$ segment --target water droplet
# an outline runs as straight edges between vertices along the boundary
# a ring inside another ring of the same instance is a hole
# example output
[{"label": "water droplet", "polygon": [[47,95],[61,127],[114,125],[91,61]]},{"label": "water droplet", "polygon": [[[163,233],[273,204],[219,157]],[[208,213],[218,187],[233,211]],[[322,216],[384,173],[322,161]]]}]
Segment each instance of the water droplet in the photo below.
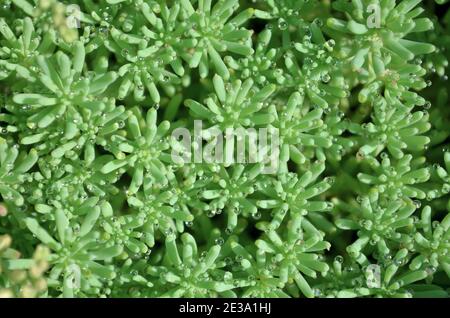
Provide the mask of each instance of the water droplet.
[{"label": "water droplet", "polygon": [[315,297],[320,297],[322,294],[321,290],[317,288],[313,288],[313,292]]},{"label": "water droplet", "polygon": [[326,41],[325,45],[326,43],[326,47],[327,46],[331,48],[333,48],[335,45],[335,41],[333,39],[329,39],[331,40]]},{"label": "water droplet", "polygon": [[313,64],[313,60],[310,58],[308,57],[304,59],[304,65],[308,66]]},{"label": "water droplet", "polygon": [[339,263],[343,263],[344,259],[341,255],[337,255],[334,260]]},{"label": "water droplet", "polygon": [[323,83],[327,83],[329,82],[331,78],[329,74],[323,74],[321,77],[321,79]]},{"label": "water droplet", "polygon": [[253,219],[258,220],[261,218],[261,213],[259,212],[255,212],[257,213],[252,214]]},{"label": "water droplet", "polygon": [[399,267],[402,266],[403,262],[403,260],[401,259],[395,259],[394,262],[395,265]]},{"label": "water droplet", "polygon": [[204,251],[200,254],[200,259],[204,259],[207,255],[207,253],[208,252]]},{"label": "water droplet", "polygon": [[309,40],[312,36],[312,33],[310,29],[308,28],[306,28],[305,31],[305,37],[309,38]]},{"label": "water droplet", "polygon": [[319,18],[317,18],[313,21],[317,26],[322,27],[323,25],[323,21]]},{"label": "water droplet", "polygon": [[288,26],[287,22],[283,19],[281,17],[278,21],[278,28],[281,30],[286,30]]},{"label": "water droplet", "polygon": [[335,180],[335,177],[329,176],[330,177],[325,177],[324,180],[325,182],[331,185],[334,184]]},{"label": "water droplet", "polygon": [[425,271],[426,271],[428,275],[432,275],[436,272],[436,268],[430,265],[431,266],[427,266],[425,269]]},{"label": "water droplet", "polygon": [[123,57],[128,57],[129,53],[130,52],[126,49],[122,49],[121,54]]},{"label": "water droplet", "polygon": [[214,241],[216,245],[220,245],[220,246],[224,244],[224,239],[220,237],[218,238],[214,240],[216,241]]}]

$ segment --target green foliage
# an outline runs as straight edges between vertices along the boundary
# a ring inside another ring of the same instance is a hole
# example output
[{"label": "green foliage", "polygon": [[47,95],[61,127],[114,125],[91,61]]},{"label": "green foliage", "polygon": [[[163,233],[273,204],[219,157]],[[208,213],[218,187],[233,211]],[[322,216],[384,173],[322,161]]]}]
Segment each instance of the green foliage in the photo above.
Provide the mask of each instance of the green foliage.
[{"label": "green foliage", "polygon": [[[446,1],[392,0],[317,1],[297,0],[177,0],[72,0],[71,5],[59,0],[2,0],[0,12],[0,297],[448,297],[450,286],[450,183],[448,58],[450,50],[450,14],[441,12]],[[234,162],[235,148],[226,146],[224,162],[180,162],[178,158],[194,153],[171,135],[179,129],[194,133],[197,120],[202,120],[203,148],[211,147],[217,140],[215,130],[264,128],[279,135],[279,159],[275,173],[265,173],[263,162]]]}]

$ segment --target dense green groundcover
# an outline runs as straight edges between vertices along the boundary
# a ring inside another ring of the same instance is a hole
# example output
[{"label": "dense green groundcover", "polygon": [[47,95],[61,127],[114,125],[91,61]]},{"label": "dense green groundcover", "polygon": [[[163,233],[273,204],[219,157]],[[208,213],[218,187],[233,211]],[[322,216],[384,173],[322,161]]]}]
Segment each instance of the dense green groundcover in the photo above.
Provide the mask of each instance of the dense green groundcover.
[{"label": "dense green groundcover", "polygon": [[[446,1],[394,0],[315,1],[311,0],[70,0],[0,0],[0,297],[447,297],[450,290],[450,149],[450,113],[448,71],[450,32]],[[280,133],[279,167],[276,173],[263,173],[262,163],[178,162],[170,153],[182,144],[170,135],[177,128],[194,129],[194,120],[202,120],[203,128],[269,128]]]}]

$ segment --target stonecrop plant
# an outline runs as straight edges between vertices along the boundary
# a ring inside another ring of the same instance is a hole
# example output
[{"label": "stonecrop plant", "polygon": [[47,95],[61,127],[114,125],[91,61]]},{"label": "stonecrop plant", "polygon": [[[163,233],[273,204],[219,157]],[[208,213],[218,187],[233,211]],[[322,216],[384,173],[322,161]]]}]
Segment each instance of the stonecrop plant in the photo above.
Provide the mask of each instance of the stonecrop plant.
[{"label": "stonecrop plant", "polygon": [[450,292],[450,103],[449,95],[450,17],[447,1],[391,0],[41,0],[0,0],[0,297],[373,297],[448,297]]}]

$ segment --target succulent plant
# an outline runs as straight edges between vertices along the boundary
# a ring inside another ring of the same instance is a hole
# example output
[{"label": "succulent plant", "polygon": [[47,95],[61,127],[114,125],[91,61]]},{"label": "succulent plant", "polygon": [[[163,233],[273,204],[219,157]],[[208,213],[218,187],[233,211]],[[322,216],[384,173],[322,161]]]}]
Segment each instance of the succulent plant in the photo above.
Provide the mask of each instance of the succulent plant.
[{"label": "succulent plant", "polygon": [[180,0],[72,0],[4,0],[0,6],[0,297],[448,297],[450,286],[450,183],[448,59],[450,50],[449,13],[441,13],[447,1],[391,0],[318,1],[296,0]]}]

